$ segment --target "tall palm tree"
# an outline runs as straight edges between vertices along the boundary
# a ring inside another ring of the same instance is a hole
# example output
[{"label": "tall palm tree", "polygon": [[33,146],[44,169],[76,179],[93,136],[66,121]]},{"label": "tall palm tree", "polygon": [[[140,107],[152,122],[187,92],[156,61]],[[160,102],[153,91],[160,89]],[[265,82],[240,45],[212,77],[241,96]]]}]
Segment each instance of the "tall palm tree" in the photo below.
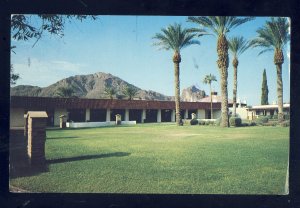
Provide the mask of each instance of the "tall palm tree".
[{"label": "tall palm tree", "polygon": [[112,87],[105,87],[104,91],[107,95],[107,97],[108,95],[110,99],[113,99],[113,96],[117,94],[117,91]]},{"label": "tall palm tree", "polygon": [[228,127],[228,92],[227,88],[228,68],[229,57],[228,56],[228,42],[226,36],[232,29],[244,23],[253,19],[254,18],[248,17],[242,17],[220,16],[211,16],[207,17],[188,17],[189,22],[195,23],[202,28],[194,28],[190,29],[190,32],[196,32],[199,36],[204,35],[213,34],[217,36],[217,51],[218,57],[217,64],[219,69],[221,81],[221,93],[222,99],[221,108],[222,114],[221,127]]},{"label": "tall palm tree", "polygon": [[200,44],[200,42],[194,39],[195,35],[196,34],[189,33],[187,29],[182,28],[180,24],[175,23],[174,25],[170,25],[166,28],[161,29],[161,33],[156,33],[154,37],[152,38],[158,40],[153,45],[160,47],[160,49],[171,50],[174,52],[173,59],[174,67],[175,83],[175,104],[176,118],[176,122],[177,126],[182,125],[180,113],[180,78],[179,80],[180,70],[181,55],[180,53],[181,49],[194,44]]},{"label": "tall palm tree", "polygon": [[213,115],[212,104],[212,93],[211,84],[213,81],[217,81],[216,77],[214,76],[216,75],[208,74],[210,75],[206,75],[203,81],[203,83],[211,85],[210,86],[210,95],[211,111],[211,119],[213,119]]},{"label": "tall palm tree", "polygon": [[132,86],[128,85],[123,91],[123,94],[128,97],[129,100],[133,100],[131,99],[134,98],[136,95],[138,91],[137,88],[136,88]]},{"label": "tall palm tree", "polygon": [[234,71],[234,77],[233,82],[234,80],[233,89],[233,116],[236,116],[236,105],[237,87],[237,69],[239,62],[238,57],[243,53],[250,47],[249,41],[248,41],[241,36],[237,37],[228,38],[230,39],[228,41],[229,45],[229,49],[232,54],[233,58],[233,59],[232,63]]},{"label": "tall palm tree", "polygon": [[274,64],[276,65],[277,77],[277,85],[278,107],[278,120],[279,122],[283,121],[283,96],[282,73],[282,65],[284,62],[284,58],[283,51],[284,47],[290,39],[289,30],[289,24],[287,18],[283,18],[279,17],[280,18],[273,18],[272,17],[270,21],[266,21],[265,25],[257,30],[258,36],[250,42],[253,47],[259,47],[263,48],[259,55],[265,52],[270,51],[274,51]]}]

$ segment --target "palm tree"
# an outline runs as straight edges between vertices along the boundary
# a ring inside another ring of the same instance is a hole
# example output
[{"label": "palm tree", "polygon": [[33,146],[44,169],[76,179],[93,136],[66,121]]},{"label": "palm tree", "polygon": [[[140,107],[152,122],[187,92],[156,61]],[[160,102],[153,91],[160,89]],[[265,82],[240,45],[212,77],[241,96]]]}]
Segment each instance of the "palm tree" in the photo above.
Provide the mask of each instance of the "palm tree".
[{"label": "palm tree", "polygon": [[233,64],[234,74],[233,72],[234,76],[233,82],[234,80],[233,89],[233,115],[235,118],[236,114],[236,105],[237,87],[237,69],[239,62],[238,57],[250,47],[249,43],[250,42],[246,40],[241,36],[240,36],[238,37],[229,38],[229,42],[228,40],[229,45],[229,49],[231,52],[233,57],[232,66]]},{"label": "palm tree", "polygon": [[283,97],[282,74],[282,65],[284,62],[284,58],[283,51],[284,47],[290,39],[289,31],[289,24],[287,18],[283,18],[279,17],[280,18],[273,18],[272,17],[270,21],[266,21],[265,25],[257,30],[258,36],[250,42],[253,47],[259,47],[263,48],[259,55],[265,52],[270,51],[274,51],[274,64],[276,65],[277,77],[277,85],[278,107],[278,120],[279,122],[283,121]]},{"label": "palm tree", "polygon": [[132,100],[133,97],[135,97],[138,91],[137,88],[136,88],[132,86],[128,85],[123,91],[123,94],[128,97],[129,100]]},{"label": "palm tree", "polygon": [[68,87],[59,87],[56,91],[56,95],[60,97],[72,97],[75,92],[73,87],[66,86]]},{"label": "palm tree", "polygon": [[214,76],[216,75],[208,74],[210,75],[206,75],[203,81],[203,83],[211,85],[210,86],[210,94],[211,110],[211,119],[213,119],[213,115],[212,104],[212,95],[211,84],[213,81],[217,81],[216,77]]},{"label": "palm tree", "polygon": [[152,38],[158,40],[153,45],[160,47],[160,49],[168,50],[172,50],[174,52],[173,59],[174,66],[175,84],[175,104],[176,118],[176,122],[177,126],[182,125],[180,113],[180,78],[179,80],[180,69],[179,65],[181,61],[181,56],[180,51],[184,48],[193,44],[200,44],[200,42],[196,40],[194,40],[195,34],[189,33],[187,29],[183,29],[180,24],[175,23],[174,25],[170,25],[166,28],[161,29],[161,33],[156,33],[154,37]]},{"label": "palm tree", "polygon": [[217,64],[219,69],[221,81],[221,94],[222,98],[221,109],[222,113],[221,118],[222,116],[221,125],[223,127],[228,127],[228,92],[227,88],[228,68],[229,57],[228,56],[228,43],[226,38],[226,34],[236,27],[244,23],[253,19],[253,18],[249,17],[245,17],[241,18],[237,17],[219,16],[212,16],[208,17],[188,17],[189,22],[195,23],[204,28],[193,28],[188,31],[192,32],[196,32],[199,36],[204,35],[213,34],[217,36],[217,51],[218,57]]},{"label": "palm tree", "polygon": [[110,99],[113,99],[113,96],[117,94],[117,91],[112,87],[105,87],[104,92],[108,95]]}]

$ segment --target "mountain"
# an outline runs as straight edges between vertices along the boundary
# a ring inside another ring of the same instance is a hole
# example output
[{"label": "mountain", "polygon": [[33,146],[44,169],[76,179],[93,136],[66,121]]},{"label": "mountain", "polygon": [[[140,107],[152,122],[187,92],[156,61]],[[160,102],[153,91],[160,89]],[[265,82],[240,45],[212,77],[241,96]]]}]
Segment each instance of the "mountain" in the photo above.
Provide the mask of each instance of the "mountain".
[{"label": "mountain", "polygon": [[151,90],[147,91],[139,88],[115,76],[101,72],[98,73],[86,75],[78,75],[69,77],[61,80],[47,87],[41,88],[41,87],[26,85],[21,85],[11,88],[11,92],[10,92],[12,96],[28,96],[51,97],[55,97],[57,93],[58,88],[68,86],[72,86],[75,92],[73,95],[82,98],[109,98],[103,90],[107,87],[111,87],[116,90],[118,95],[122,95],[122,91],[128,86],[134,87],[138,91],[134,99],[151,100],[173,100],[173,96],[166,96],[160,93]]},{"label": "mountain", "polygon": [[184,101],[190,102],[194,102],[198,101],[203,98],[206,97],[205,91],[199,89],[194,85],[191,86],[187,88],[182,90],[181,100]]}]

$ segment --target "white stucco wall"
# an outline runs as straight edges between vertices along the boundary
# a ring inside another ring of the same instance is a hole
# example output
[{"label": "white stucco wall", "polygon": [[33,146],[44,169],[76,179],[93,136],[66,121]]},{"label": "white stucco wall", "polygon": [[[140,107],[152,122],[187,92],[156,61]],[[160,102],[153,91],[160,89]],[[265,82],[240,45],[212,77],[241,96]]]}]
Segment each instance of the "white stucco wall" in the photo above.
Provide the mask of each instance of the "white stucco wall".
[{"label": "white stucco wall", "polygon": [[[238,116],[239,117],[242,119],[247,119],[247,112],[246,108],[242,108],[244,107],[240,108],[236,108],[236,113]],[[230,111],[233,112],[233,108],[229,108]]]},{"label": "white stucco wall", "polygon": [[217,119],[221,117],[221,110],[215,110],[214,108],[213,113],[213,119]]},{"label": "white stucco wall", "polygon": [[197,118],[200,119],[205,119],[205,110],[203,109],[198,109],[197,112]]},{"label": "white stucco wall", "polygon": [[10,111],[10,127],[24,127],[24,123],[25,123],[24,119],[24,115],[25,111],[23,108],[11,108]]},{"label": "white stucco wall", "polygon": [[67,115],[67,109],[55,109],[54,114],[54,126],[59,126],[60,119],[59,116],[64,115],[68,116]]}]

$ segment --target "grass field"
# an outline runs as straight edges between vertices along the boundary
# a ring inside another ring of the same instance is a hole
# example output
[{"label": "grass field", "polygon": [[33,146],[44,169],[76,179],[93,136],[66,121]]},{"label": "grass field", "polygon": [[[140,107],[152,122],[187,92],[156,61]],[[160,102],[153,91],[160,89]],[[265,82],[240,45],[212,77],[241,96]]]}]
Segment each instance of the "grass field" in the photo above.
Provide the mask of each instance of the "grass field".
[{"label": "grass field", "polygon": [[177,127],[171,124],[142,124],[134,126],[127,126],[63,130],[47,130],[46,156],[50,171],[31,176],[11,179],[10,184],[17,187],[34,192],[86,192],[109,193],[151,193],[215,194],[283,194],[286,179],[289,139],[289,128],[279,127],[257,127],[223,128],[211,126],[189,126]]}]

